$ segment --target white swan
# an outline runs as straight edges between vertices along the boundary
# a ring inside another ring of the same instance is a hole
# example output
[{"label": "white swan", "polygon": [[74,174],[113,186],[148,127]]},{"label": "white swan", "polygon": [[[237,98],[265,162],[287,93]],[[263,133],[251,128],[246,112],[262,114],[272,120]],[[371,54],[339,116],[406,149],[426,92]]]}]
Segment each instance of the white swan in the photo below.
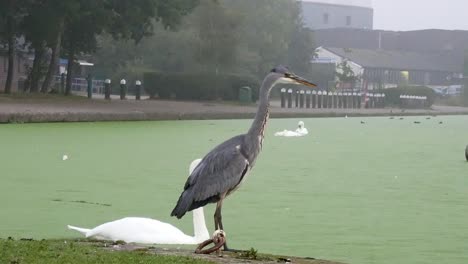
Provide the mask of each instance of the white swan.
[{"label": "white swan", "polygon": [[292,137],[299,137],[304,136],[308,134],[308,132],[307,128],[304,127],[304,122],[299,120],[298,127],[295,131],[284,130],[284,131],[277,132],[274,134],[275,136]]},{"label": "white swan", "polygon": [[[193,215],[194,237],[187,235],[177,228],[167,223],[148,218],[134,217],[127,217],[100,225],[92,229],[82,228],[68,225],[69,229],[78,231],[87,237],[103,240],[109,240],[116,241],[121,240],[127,243],[156,244],[198,244],[210,238],[206,225],[203,208],[193,209]],[[190,165],[190,174],[202,159],[196,159]]]}]

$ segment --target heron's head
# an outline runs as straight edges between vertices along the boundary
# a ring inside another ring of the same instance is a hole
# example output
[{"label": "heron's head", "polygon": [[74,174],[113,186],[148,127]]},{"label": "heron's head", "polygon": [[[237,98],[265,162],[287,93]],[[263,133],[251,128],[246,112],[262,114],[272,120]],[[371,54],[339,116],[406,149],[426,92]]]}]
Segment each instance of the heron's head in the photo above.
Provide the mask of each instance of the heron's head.
[{"label": "heron's head", "polygon": [[276,74],[278,78],[278,82],[280,83],[289,84],[304,85],[310,87],[316,87],[317,85],[291,72],[287,67],[280,65],[271,70],[271,73]]},{"label": "heron's head", "polygon": [[304,123],[303,121],[299,121],[298,123],[298,127],[301,128],[303,128],[305,124]]}]

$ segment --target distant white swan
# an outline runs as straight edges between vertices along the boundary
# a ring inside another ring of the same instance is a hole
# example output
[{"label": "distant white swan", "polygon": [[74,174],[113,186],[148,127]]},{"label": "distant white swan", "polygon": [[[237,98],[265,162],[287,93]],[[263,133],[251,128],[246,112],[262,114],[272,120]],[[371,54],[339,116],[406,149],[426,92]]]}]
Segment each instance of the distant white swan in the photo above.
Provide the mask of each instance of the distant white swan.
[{"label": "distant white swan", "polygon": [[[195,236],[190,236],[185,234],[177,228],[167,223],[148,218],[134,217],[127,217],[100,225],[92,229],[81,228],[68,225],[69,229],[78,231],[88,237],[103,240],[109,240],[116,241],[121,240],[127,243],[156,244],[198,244],[210,238],[205,221],[203,207],[193,210],[193,223]],[[198,159],[191,162],[189,170],[189,175],[202,159]]]},{"label": "distant white swan", "polygon": [[295,131],[284,130],[284,131],[277,132],[274,134],[275,136],[292,137],[299,137],[304,136],[308,134],[308,132],[307,128],[304,127],[304,122],[299,120],[298,127]]}]

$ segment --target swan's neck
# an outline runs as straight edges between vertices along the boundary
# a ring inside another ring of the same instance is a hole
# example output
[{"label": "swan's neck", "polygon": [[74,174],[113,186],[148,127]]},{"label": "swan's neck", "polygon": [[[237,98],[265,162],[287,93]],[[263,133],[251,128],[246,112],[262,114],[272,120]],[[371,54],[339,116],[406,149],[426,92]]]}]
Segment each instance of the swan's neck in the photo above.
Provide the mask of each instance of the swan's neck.
[{"label": "swan's neck", "polygon": [[207,239],[209,239],[209,233],[206,226],[205,220],[203,207],[201,207],[194,210],[193,211],[193,220],[195,240],[198,240],[203,241]]}]

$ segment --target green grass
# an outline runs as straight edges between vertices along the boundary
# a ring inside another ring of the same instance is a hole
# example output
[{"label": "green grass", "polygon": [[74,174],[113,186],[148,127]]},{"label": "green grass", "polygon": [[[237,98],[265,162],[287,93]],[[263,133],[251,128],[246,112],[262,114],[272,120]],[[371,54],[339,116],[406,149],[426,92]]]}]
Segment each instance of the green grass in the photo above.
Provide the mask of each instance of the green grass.
[{"label": "green grass", "polygon": [[[303,138],[278,138],[273,136],[275,131],[296,127],[297,119],[273,119],[268,126],[262,154],[243,187],[225,201],[223,219],[230,247],[247,249],[254,247],[260,251],[277,254],[307,256],[353,263],[412,263],[468,263],[466,248],[468,208],[468,164],[464,159],[464,150],[468,142],[468,116],[447,117],[407,117],[403,119],[367,118],[303,119],[311,134]],[[169,217],[186,179],[189,163],[229,137],[247,131],[251,120],[221,120],[217,121],[188,121],[1,125],[0,130],[0,237],[62,238],[79,237],[77,233],[65,229],[67,224],[89,227],[126,216],[146,216],[172,223],[192,235],[190,214],[180,220]],[[207,222],[212,232],[213,205],[206,209]],[[63,153],[71,158],[62,162]]]},{"label": "green grass", "polygon": [[155,255],[144,251],[127,252],[121,251],[114,251],[90,244],[85,244],[77,242],[60,240],[26,241],[4,240],[0,240],[0,263],[11,264],[60,264],[65,263],[74,264],[91,263],[95,264],[120,263],[124,264],[131,263],[160,264],[164,264],[168,263],[175,264],[193,263],[198,264],[208,264],[213,262],[204,261],[186,257],[166,256]]}]

